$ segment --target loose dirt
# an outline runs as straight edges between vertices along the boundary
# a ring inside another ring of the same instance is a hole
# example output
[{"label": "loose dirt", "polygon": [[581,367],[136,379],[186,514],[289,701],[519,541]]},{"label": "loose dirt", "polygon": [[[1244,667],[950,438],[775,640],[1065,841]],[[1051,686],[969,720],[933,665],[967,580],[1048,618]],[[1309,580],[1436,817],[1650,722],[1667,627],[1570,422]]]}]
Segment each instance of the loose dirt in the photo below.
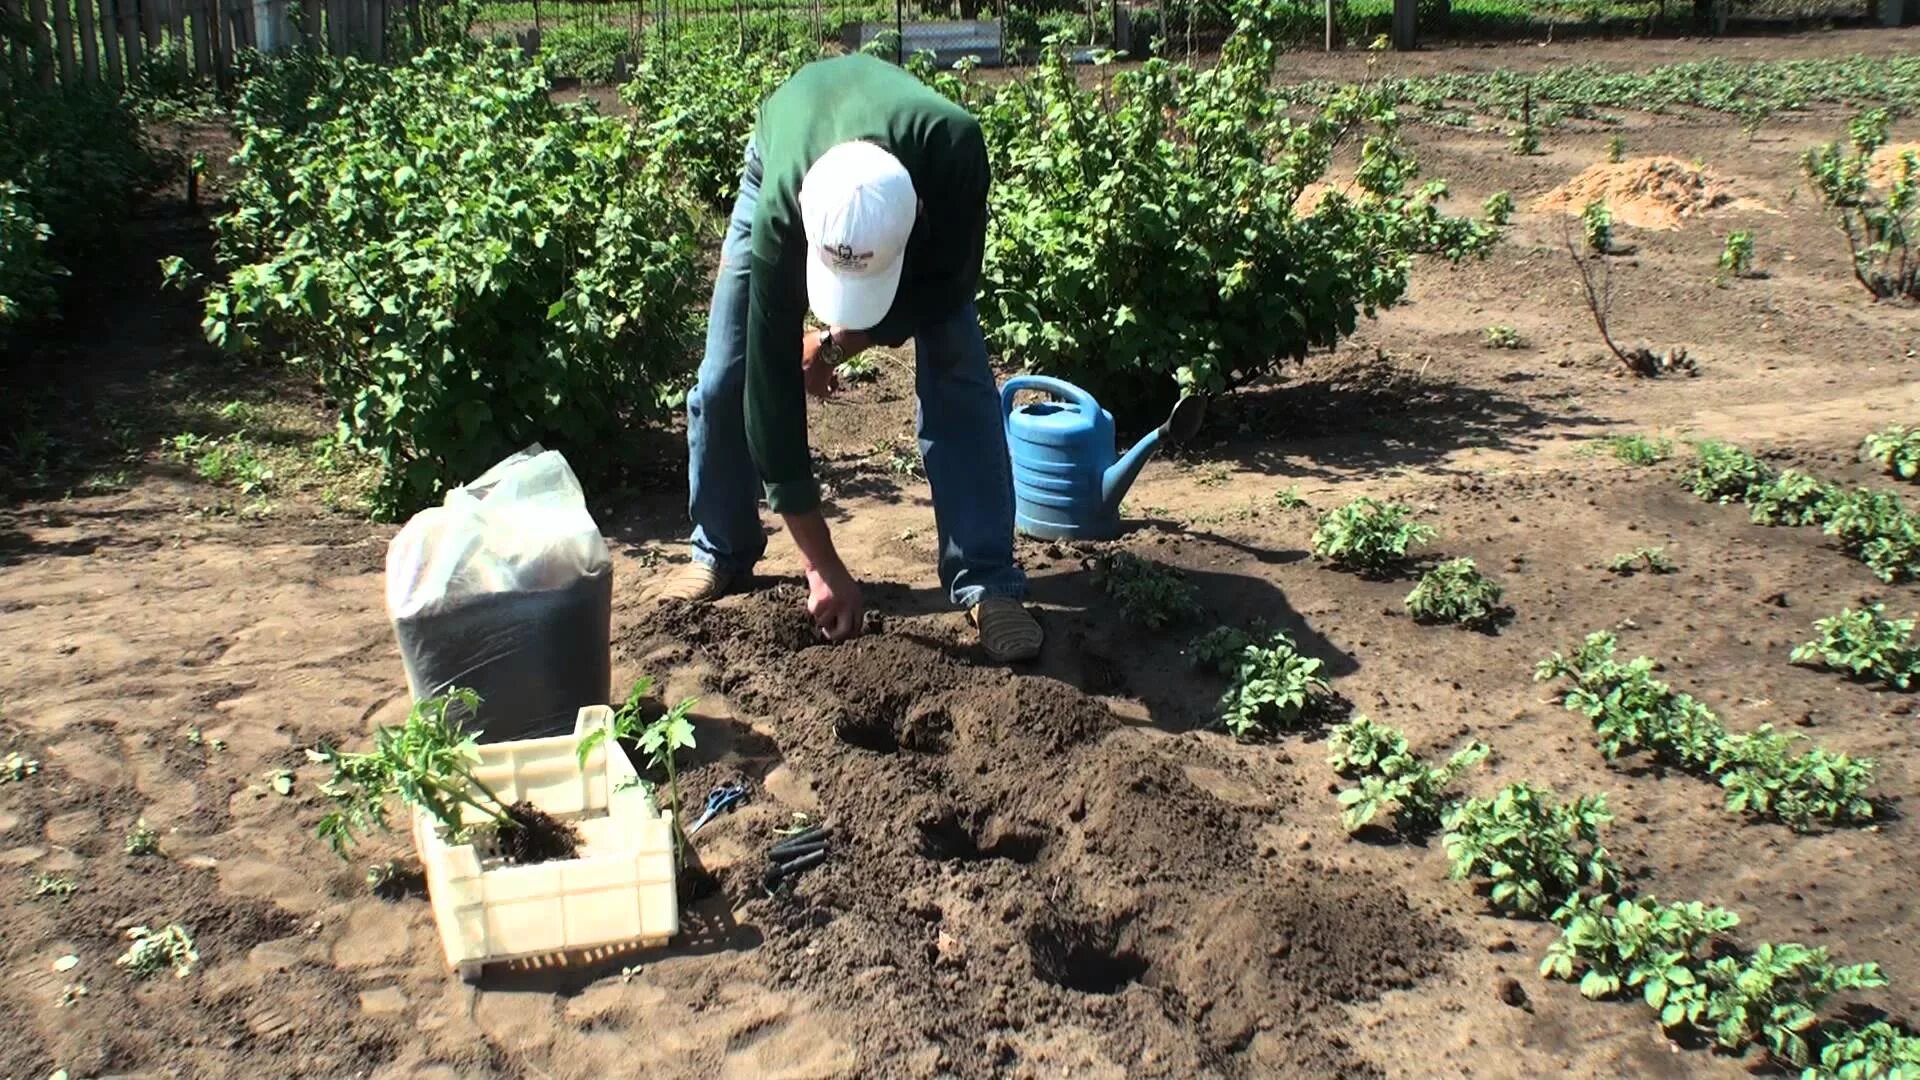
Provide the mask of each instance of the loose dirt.
[{"label": "loose dirt", "polygon": [[1594,201],[1604,203],[1618,222],[1642,229],[1675,229],[1706,213],[1732,208],[1759,209],[1759,203],[1736,195],[1729,184],[1715,175],[1711,169],[1674,158],[1637,158],[1615,163],[1604,162],[1590,166],[1570,181],[1532,203],[1537,212],[1578,214]]},{"label": "loose dirt", "polygon": [[[1617,815],[1607,844],[1650,891],[1733,907],[1746,940],[1802,941],[1882,965],[1893,983],[1860,1004],[1920,1018],[1911,807],[1920,782],[1914,701],[1787,662],[1815,619],[1870,598],[1911,614],[1920,590],[1880,584],[1813,530],[1763,528],[1681,490],[1678,461],[1634,469],[1605,454],[1602,436],[1725,437],[1842,482],[1897,486],[1857,462],[1863,434],[1920,415],[1920,335],[1911,308],[1869,302],[1830,223],[1797,188],[1799,153],[1845,133],[1842,113],[1775,117],[1751,140],[1730,119],[1659,117],[1631,133],[1636,155],[1704,163],[1777,213],[1733,203],[1693,227],[1652,231],[1615,263],[1615,334],[1687,346],[1698,378],[1622,380],[1595,338],[1558,240],[1559,216],[1525,213],[1488,260],[1454,269],[1419,263],[1408,303],[1275,380],[1216,403],[1201,446],[1151,462],[1127,497],[1128,534],[1110,545],[1019,544],[1049,641],[1040,661],[1011,672],[987,664],[936,586],[933,519],[924,482],[890,472],[873,448],[911,431],[912,369],[904,363],[816,411],[815,440],[835,495],[826,510],[874,611],[868,638],[828,647],[807,622],[792,546],[777,536],[752,592],[707,608],[641,606],[640,586],[683,553],[684,461],[664,438],[656,484],[593,501],[615,557],[615,692],[653,674],[661,702],[697,697],[681,792],[691,811],[719,781],[746,780],[752,799],[696,833],[683,933],[669,949],[491,971],[477,989],[450,973],[416,876],[369,891],[365,863],[407,856],[404,836],[375,838],[361,863],[341,864],[311,834],[326,805],[305,746],[356,746],[405,714],[404,679],[381,599],[381,553],[392,534],[287,491],[260,521],[151,451],[119,483],[0,506],[0,748],[39,759],[40,773],[0,787],[0,1076],[525,1077],[1744,1076],[1764,1063],[1670,1043],[1638,1003],[1595,1004],[1535,971],[1553,930],[1492,915],[1470,886],[1449,880],[1442,847],[1349,840],[1319,734],[1237,744],[1214,727],[1221,681],[1193,670],[1185,643],[1211,625],[1259,620],[1290,632],[1356,709],[1400,728],[1429,756],[1479,738],[1494,754],[1461,782],[1474,795],[1523,778],[1569,795],[1605,791]],[[1604,761],[1587,728],[1530,678],[1535,661],[1605,627],[1739,730],[1767,723],[1879,761],[1878,788],[1896,812],[1878,828],[1802,835],[1728,815],[1714,786]],[[63,439],[113,430],[101,402],[154,409],[157,443],[181,386],[280,377],[206,351],[191,298],[155,290],[148,268],[204,226],[162,207],[101,319],[73,319],[34,376],[64,388]],[[1494,635],[1418,626],[1403,614],[1408,581],[1369,581],[1317,567],[1306,551],[1314,514],[1362,493],[1407,502],[1440,531],[1426,558],[1467,555],[1503,584],[1515,618]],[[1911,47],[1913,31],[1290,58],[1304,72],[1542,64]],[[1500,135],[1412,128],[1424,175],[1447,178],[1461,207],[1506,189],[1526,206],[1604,158],[1606,133],[1549,133],[1543,156],[1514,158]],[[1119,549],[1177,566],[1200,593],[1202,618],[1155,634],[1125,624],[1084,568],[1088,556]],[[115,964],[132,925],[187,927],[202,958],[190,975],[136,981]],[[767,850],[798,812],[834,828],[831,857],[776,898],[762,888]],[[1722,229],[1752,228],[1762,277],[1715,282]],[[1620,577],[1604,569],[1618,552],[1662,545],[1677,573]],[[122,841],[140,817],[160,834],[157,856],[126,856]],[[1514,326],[1526,348],[1485,349],[1491,323]],[[72,877],[71,896],[35,895],[39,875]]]}]

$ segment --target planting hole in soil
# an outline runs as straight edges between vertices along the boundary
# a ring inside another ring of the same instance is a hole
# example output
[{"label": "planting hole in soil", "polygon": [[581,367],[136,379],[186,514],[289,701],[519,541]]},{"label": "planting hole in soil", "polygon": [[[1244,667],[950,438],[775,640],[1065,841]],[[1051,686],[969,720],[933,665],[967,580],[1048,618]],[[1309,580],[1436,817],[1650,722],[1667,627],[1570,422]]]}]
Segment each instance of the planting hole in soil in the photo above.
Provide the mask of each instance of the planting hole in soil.
[{"label": "planting hole in soil", "polygon": [[949,810],[932,819],[919,822],[919,849],[922,855],[938,861],[968,862],[1001,859],[1021,864],[1032,863],[1038,859],[1046,844],[1046,838],[1038,832],[991,820],[979,826],[970,825],[959,813]]},{"label": "planting hole in soil", "polygon": [[1028,932],[1028,945],[1035,975],[1044,982],[1077,992],[1096,995],[1112,995],[1141,980],[1150,969],[1149,961],[1125,945],[1116,927],[1106,924],[1069,920],[1039,923]]}]

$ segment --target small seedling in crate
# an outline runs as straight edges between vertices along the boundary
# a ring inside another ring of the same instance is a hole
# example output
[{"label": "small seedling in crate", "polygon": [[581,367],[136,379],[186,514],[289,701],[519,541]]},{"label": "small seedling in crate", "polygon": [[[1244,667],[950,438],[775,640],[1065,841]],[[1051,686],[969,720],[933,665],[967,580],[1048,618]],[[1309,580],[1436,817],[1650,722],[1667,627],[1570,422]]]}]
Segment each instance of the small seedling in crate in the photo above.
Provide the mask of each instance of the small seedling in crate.
[{"label": "small seedling in crate", "polygon": [[1846,609],[1836,616],[1818,620],[1813,626],[1818,637],[1795,648],[1790,656],[1794,663],[1814,665],[1877,681],[1892,689],[1907,690],[1920,686],[1920,651],[1912,637],[1916,622],[1912,619],[1886,619],[1882,605],[1876,604],[1860,610]]},{"label": "small seedling in crate", "polygon": [[610,725],[598,728],[583,737],[577,748],[578,759],[583,768],[592,750],[608,740],[634,742],[647,759],[649,767],[662,769],[666,774],[677,856],[684,861],[685,838],[682,828],[681,799],[677,779],[677,752],[695,747],[695,731],[689,715],[698,699],[688,697],[649,722],[645,716],[646,705],[654,686],[654,679],[643,675],[636,682],[622,705],[615,713]]},{"label": "small seedling in crate", "polygon": [[1197,616],[1201,610],[1197,591],[1178,570],[1125,552],[1115,552],[1094,562],[1095,579],[1118,604],[1124,618],[1149,629],[1156,629]]},{"label": "small seedling in crate", "polygon": [[1415,620],[1425,623],[1449,623],[1473,629],[1487,629],[1495,626],[1506,612],[1502,604],[1503,588],[1479,571],[1472,559],[1463,557],[1441,563],[1424,574],[1405,600],[1406,609]]},{"label": "small seedling in crate", "polygon": [[180,924],[171,924],[156,930],[143,926],[135,926],[128,931],[129,947],[116,961],[117,965],[125,968],[136,978],[148,978],[170,968],[177,979],[187,977],[199,960],[194,941]]},{"label": "small seedling in crate", "polygon": [[147,856],[157,854],[159,850],[158,835],[143,818],[138,820],[125,838],[124,849],[127,854],[137,856]]},{"label": "small seedling in crate", "polygon": [[1390,576],[1406,567],[1411,546],[1432,540],[1437,532],[1430,526],[1413,521],[1411,508],[1399,503],[1386,503],[1364,496],[1322,515],[1311,540],[1312,553],[1336,567],[1374,576]]},{"label": "small seedling in crate", "polygon": [[1666,555],[1663,547],[1642,547],[1615,556],[1608,564],[1608,570],[1616,574],[1631,575],[1643,570],[1655,574],[1666,574],[1674,572],[1676,567]]},{"label": "small seedling in crate", "polygon": [[[513,862],[527,863],[574,857],[579,837],[573,829],[525,802],[509,806],[471,771],[481,761],[476,738],[463,724],[478,711],[480,697],[471,690],[455,688],[443,695],[416,701],[402,726],[377,728],[372,752],[347,754],[326,746],[310,756],[332,768],[332,776],[320,789],[333,806],[314,831],[344,860],[361,835],[373,830],[390,831],[386,804],[393,797],[428,814],[455,842],[478,840],[485,830]],[[478,813],[483,821],[470,826],[465,819],[467,809]]]}]

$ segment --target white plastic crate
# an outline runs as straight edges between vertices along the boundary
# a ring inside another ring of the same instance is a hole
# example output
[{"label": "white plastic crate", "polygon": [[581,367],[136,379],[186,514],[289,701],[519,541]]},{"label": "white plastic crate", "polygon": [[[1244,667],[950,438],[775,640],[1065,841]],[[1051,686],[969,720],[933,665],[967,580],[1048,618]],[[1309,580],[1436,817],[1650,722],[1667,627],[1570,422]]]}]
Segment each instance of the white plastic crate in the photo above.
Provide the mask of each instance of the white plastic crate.
[{"label": "white plastic crate", "polygon": [[[679,931],[671,814],[659,811],[625,756],[610,738],[601,742],[580,768],[576,748],[586,733],[611,723],[613,711],[605,705],[582,708],[572,735],[480,745],[481,763],[472,773],[509,805],[524,799],[579,829],[581,857],[529,865],[507,865],[470,844],[450,844],[435,821],[417,809],[413,815],[413,837],[425,871],[432,907],[449,962],[467,982],[478,980],[484,964],[612,946],[662,944]],[[465,807],[465,821],[478,824],[485,815]]]}]

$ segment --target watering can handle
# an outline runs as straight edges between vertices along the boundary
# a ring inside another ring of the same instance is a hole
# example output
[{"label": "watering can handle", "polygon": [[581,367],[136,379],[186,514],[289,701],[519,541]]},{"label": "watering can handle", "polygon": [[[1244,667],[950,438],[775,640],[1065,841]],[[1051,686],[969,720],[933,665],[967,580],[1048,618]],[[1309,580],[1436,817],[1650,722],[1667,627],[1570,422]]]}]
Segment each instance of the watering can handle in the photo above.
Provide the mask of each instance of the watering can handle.
[{"label": "watering can handle", "polygon": [[1003,419],[1011,415],[1014,395],[1021,390],[1038,390],[1072,402],[1079,407],[1083,415],[1093,417],[1098,416],[1098,406],[1093,397],[1084,389],[1062,380],[1046,376],[1028,375],[1018,375],[1007,380],[1001,390],[1002,409]]}]

